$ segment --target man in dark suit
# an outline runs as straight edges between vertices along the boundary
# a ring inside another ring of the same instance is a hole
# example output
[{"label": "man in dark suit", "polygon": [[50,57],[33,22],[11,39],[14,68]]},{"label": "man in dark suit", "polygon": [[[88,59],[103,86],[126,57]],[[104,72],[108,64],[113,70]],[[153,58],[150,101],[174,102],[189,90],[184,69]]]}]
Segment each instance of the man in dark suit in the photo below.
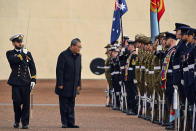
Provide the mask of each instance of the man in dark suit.
[{"label": "man in dark suit", "polygon": [[[19,128],[20,119],[21,120],[23,129],[28,129],[29,122],[30,98],[30,93],[33,88],[34,88],[36,81],[36,69],[35,64],[33,58],[31,54],[28,50],[23,48],[22,42],[23,40],[23,36],[21,33],[10,38],[10,40],[15,48],[15,49],[7,51],[6,55],[12,71],[9,78],[8,83],[8,84],[12,86],[12,96],[14,108],[15,118],[14,128]],[[22,109],[21,107],[22,104]]]},{"label": "man in dark suit", "polygon": [[76,94],[81,85],[81,54],[80,56],[81,43],[80,39],[76,38],[72,40],[71,43],[70,47],[68,48],[59,55],[57,63],[56,72],[56,86],[55,91],[57,95],[59,95],[60,112],[61,116],[62,128],[79,128],[79,126],[75,125],[75,117],[74,113],[75,101]]}]

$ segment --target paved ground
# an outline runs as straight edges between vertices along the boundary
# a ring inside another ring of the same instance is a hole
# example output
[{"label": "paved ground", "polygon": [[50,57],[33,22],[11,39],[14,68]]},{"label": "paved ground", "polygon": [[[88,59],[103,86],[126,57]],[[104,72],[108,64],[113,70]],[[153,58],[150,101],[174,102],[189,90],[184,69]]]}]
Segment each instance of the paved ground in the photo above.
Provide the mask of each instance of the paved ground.
[{"label": "paved ground", "polygon": [[[142,119],[139,119],[135,116],[128,116],[118,111],[114,111],[109,108],[104,107],[105,101],[105,97],[104,90],[106,86],[106,82],[102,80],[83,80],[83,89],[80,94],[77,98],[76,115],[76,123],[82,127],[79,129],[65,129],[68,131],[165,131],[161,126],[155,125],[149,122]],[[36,105],[34,106],[33,117],[31,120],[30,130],[52,131],[56,130],[57,131],[66,130],[60,128],[61,124],[60,122],[60,118],[58,106],[58,97],[54,93],[54,89],[55,81],[51,80],[41,80],[43,81],[38,81],[37,88],[34,92],[34,102]],[[11,95],[10,93],[11,89],[7,86],[6,82],[0,82],[0,131],[9,131],[14,130],[12,127],[13,121],[13,112],[11,102]]]}]

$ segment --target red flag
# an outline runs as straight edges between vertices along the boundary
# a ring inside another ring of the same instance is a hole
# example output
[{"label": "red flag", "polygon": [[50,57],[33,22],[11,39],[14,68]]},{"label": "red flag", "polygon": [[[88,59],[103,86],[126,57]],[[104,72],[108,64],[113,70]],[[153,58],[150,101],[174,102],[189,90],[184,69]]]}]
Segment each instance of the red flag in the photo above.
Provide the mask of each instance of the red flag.
[{"label": "red flag", "polygon": [[159,22],[161,18],[165,11],[165,9],[164,0],[156,0],[157,9],[159,10],[157,10],[158,14],[158,20]]}]

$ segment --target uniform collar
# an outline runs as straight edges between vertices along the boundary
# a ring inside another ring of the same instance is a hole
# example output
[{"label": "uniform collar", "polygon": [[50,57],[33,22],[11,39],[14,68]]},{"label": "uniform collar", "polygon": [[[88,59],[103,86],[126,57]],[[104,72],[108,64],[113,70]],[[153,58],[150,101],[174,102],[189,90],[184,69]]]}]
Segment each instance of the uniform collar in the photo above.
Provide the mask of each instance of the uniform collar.
[{"label": "uniform collar", "polygon": [[15,49],[17,48],[13,49],[17,52],[21,52],[23,50],[21,49]]}]

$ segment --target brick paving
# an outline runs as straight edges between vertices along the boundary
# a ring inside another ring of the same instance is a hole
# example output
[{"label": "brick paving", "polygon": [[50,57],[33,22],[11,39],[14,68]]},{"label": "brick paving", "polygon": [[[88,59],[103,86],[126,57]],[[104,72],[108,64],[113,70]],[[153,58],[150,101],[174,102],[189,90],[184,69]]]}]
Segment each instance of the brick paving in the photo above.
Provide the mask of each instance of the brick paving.
[{"label": "brick paving", "polygon": [[[104,107],[105,101],[105,97],[104,90],[106,86],[106,81],[102,80],[83,80],[83,88],[80,94],[77,98],[76,115],[76,124],[80,125],[81,128],[77,129],[63,129],[59,127],[61,127],[59,110],[58,105],[58,97],[54,94],[54,90],[55,80],[42,80],[38,81],[37,88],[34,92],[34,104],[39,104],[34,106],[33,117],[30,121],[30,130],[39,131],[99,131],[165,131],[163,127],[153,124],[143,119],[139,119],[135,116],[128,116],[118,111],[114,111],[109,108]],[[12,126],[14,122],[13,115],[13,108],[11,104],[6,105],[0,105],[0,131],[11,131],[16,130]],[[5,81],[0,81],[0,103],[11,103],[11,91]],[[39,105],[40,104],[49,104],[47,105]]]}]

